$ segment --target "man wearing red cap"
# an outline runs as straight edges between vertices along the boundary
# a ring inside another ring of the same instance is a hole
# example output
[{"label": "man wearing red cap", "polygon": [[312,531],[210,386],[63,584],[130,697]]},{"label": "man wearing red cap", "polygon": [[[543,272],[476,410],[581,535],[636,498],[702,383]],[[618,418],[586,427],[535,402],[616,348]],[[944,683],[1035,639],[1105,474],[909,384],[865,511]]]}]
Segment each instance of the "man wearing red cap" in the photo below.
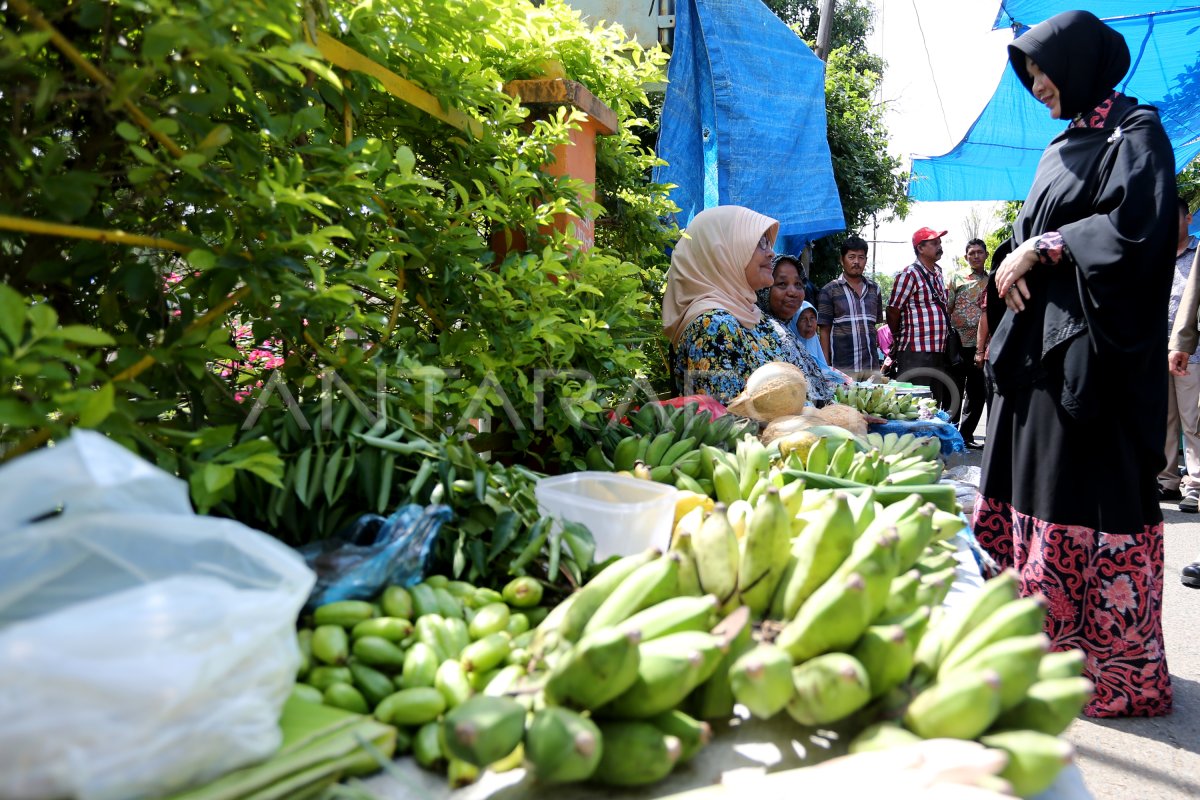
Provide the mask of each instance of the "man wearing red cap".
[{"label": "man wearing red cap", "polygon": [[946,305],[947,295],[942,272],[937,263],[943,254],[941,239],[946,233],[922,226],[911,238],[917,260],[896,275],[886,311],[887,323],[893,334],[892,359],[897,362],[898,378],[930,386],[933,396],[942,408],[948,408],[951,402],[951,388],[954,384],[943,355],[949,327]]}]

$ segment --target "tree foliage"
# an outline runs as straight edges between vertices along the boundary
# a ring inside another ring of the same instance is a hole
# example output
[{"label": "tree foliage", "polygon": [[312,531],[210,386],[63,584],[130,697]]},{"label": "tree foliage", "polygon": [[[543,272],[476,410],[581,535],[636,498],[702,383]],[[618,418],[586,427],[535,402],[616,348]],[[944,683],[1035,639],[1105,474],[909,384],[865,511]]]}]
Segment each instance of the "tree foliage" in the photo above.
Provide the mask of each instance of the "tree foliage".
[{"label": "tree foliage", "polygon": [[[0,158],[0,214],[166,240],[133,246],[19,230],[0,232],[0,452],[8,457],[81,426],[99,429],[188,480],[196,503],[297,540],[330,532],[350,515],[376,509],[381,487],[416,466],[363,446],[371,412],[386,411],[385,423],[432,439],[465,431],[468,419],[494,418],[493,451],[504,458],[547,466],[571,461],[569,429],[656,366],[642,348],[660,338],[657,293],[674,233],[657,222],[671,207],[664,192],[644,179],[656,157],[639,142],[645,84],[662,80],[662,53],[647,53],[609,29],[590,30],[560,1],[534,7],[525,0],[263,2],[236,0],[34,0],[33,4],[80,55],[112,81],[108,87],[80,71],[43,29],[9,6],[0,37]],[[584,202],[579,183],[540,170],[576,122],[565,112],[533,118],[502,88],[510,80],[538,76],[553,60],[617,112],[622,129],[599,141],[597,203]],[[325,31],[478,121],[478,137],[453,129],[390,95],[371,76],[331,68],[307,37]],[[591,250],[551,225],[560,216],[600,216]],[[258,369],[235,347],[234,330],[273,353],[271,373]]]}]

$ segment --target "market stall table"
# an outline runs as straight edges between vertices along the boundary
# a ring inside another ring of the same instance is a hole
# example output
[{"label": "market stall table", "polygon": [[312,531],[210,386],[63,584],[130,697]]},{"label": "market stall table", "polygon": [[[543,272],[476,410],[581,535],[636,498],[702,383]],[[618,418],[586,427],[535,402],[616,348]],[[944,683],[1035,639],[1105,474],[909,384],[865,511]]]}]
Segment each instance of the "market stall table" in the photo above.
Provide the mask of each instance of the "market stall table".
[{"label": "market stall table", "polygon": [[[641,798],[666,798],[675,794],[720,783],[732,787],[735,796],[752,793],[754,778],[782,770],[815,765],[846,753],[846,738],[834,726],[830,729],[809,729],[799,726],[784,712],[770,720],[737,718],[729,723],[714,724],[714,738],[690,763],[676,768],[666,780],[648,786],[625,789],[590,784],[538,785],[522,768],[503,773],[486,772],[478,783],[452,791],[443,773],[422,770],[410,756],[398,759],[388,771],[364,781],[365,788],[381,800],[407,800],[416,796],[428,800],[527,800],[552,796],[557,799],[606,800],[618,793]],[[956,578],[945,604],[950,607],[979,588],[984,582],[969,543],[969,533],[959,534]],[[1050,789],[1038,796],[1038,800],[1091,800],[1077,767],[1073,765],[1064,770]]]}]

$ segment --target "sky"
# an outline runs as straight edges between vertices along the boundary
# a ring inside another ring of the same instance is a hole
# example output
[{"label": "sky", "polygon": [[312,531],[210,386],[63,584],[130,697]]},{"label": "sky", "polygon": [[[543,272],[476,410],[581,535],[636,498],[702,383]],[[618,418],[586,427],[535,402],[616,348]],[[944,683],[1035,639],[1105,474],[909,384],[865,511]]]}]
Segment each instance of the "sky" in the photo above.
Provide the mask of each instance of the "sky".
[{"label": "sky", "polygon": [[[1012,40],[1011,30],[990,30],[1000,5],[999,0],[873,0],[876,12],[874,32],[868,43],[871,51],[882,56],[887,63],[880,97],[887,105],[886,120],[890,135],[889,151],[902,159],[907,170],[912,155],[935,156],[949,152],[961,139],[987,103],[1008,66],[1006,47]],[[869,241],[877,240],[867,260],[881,274],[892,274],[913,261],[911,234],[923,226],[949,232],[943,239],[943,267],[951,266],[953,256],[962,256],[968,239],[965,224],[972,214],[982,219],[981,236],[996,227],[995,216],[1000,203],[928,202],[914,204],[904,221],[881,222],[876,230],[869,226],[859,234]]]}]

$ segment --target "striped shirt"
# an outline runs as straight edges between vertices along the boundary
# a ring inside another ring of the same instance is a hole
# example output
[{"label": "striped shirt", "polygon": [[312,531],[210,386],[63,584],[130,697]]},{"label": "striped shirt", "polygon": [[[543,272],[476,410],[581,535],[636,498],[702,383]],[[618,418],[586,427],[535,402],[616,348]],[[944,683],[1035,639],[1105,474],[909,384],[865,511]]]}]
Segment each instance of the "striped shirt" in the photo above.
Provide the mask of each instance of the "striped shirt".
[{"label": "striped shirt", "polygon": [[844,274],[822,287],[819,294],[817,308],[817,326],[830,326],[830,353],[832,366],[843,371],[873,371],[879,368],[880,362],[877,353],[876,325],[884,319],[883,303],[879,285],[864,277],[859,293],[846,280]]},{"label": "striped shirt", "polygon": [[893,358],[904,351],[931,353],[943,353],[948,330],[945,312],[946,292],[941,269],[936,265],[929,271],[917,260],[896,275],[888,305],[901,311],[900,333],[892,353]]}]

